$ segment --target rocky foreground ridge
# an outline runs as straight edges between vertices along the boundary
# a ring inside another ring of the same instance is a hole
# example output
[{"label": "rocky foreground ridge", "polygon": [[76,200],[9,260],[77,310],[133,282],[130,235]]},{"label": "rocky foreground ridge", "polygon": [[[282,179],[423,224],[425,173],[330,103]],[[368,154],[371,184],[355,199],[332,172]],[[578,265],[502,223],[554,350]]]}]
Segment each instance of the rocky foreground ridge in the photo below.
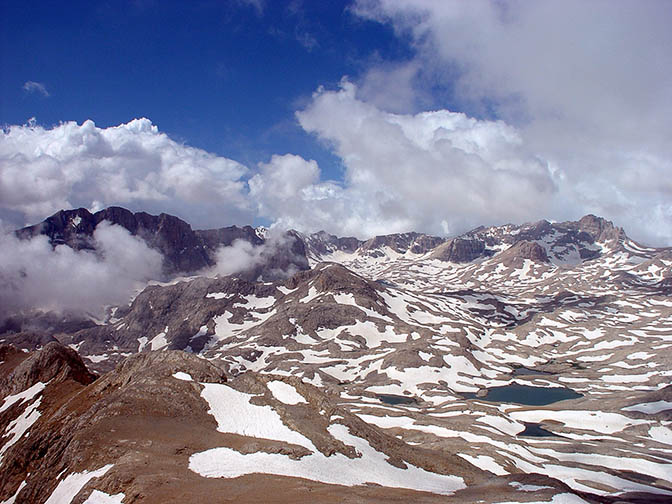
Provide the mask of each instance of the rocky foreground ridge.
[{"label": "rocky foreground ridge", "polygon": [[[112,308],[104,320],[43,313],[17,314],[0,328],[0,376],[0,434],[0,502],[59,502],[54,496],[69,494],[77,502],[94,502],[104,494],[115,502],[197,502],[216,494],[221,502],[363,502],[667,502],[672,496],[672,360],[667,349],[672,347],[672,255],[669,249],[648,248],[629,239],[623,230],[602,219],[589,215],[578,221],[481,228],[448,240],[414,233],[383,236],[365,241],[319,233],[308,236],[293,232],[294,266],[274,278],[263,277],[264,264],[233,276],[175,276],[149,285],[126,305]],[[87,214],[60,212],[57,227],[44,226],[18,234],[45,233],[54,245],[90,246],[91,228],[78,232]],[[134,232],[151,244],[154,236],[173,235],[167,230],[148,233],[149,224],[138,225]],[[249,230],[252,247],[272,247],[261,230]],[[164,240],[164,259],[173,253]]]},{"label": "rocky foreground ridge", "polygon": [[[114,370],[98,378],[88,373],[78,353],[53,341],[40,350],[27,355],[8,345],[1,346],[0,388],[4,397],[0,427],[9,426],[12,432],[1,453],[0,497],[6,502],[247,502],[408,502],[470,502],[489,497],[515,497],[519,487],[538,486],[537,498],[569,493],[569,488],[557,481],[537,474],[498,478],[454,454],[407,443],[362,420],[315,387],[292,377],[246,373],[228,381],[222,370],[210,362],[180,351],[150,352],[129,357]],[[285,459],[285,464],[301,466],[303,459],[312,458],[304,468],[331,462],[326,478],[343,479],[343,485],[257,474],[235,479],[226,476],[237,474],[236,457],[214,466],[207,456],[232,452],[241,456],[258,454]],[[372,484],[349,486],[348,464],[354,464]]]}]

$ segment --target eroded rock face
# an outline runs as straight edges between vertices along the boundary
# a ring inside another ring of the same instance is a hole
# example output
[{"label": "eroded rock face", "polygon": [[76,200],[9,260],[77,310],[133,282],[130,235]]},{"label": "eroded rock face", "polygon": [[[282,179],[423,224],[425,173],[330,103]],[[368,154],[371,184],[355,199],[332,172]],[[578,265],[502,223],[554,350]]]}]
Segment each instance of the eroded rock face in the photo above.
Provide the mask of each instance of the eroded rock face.
[{"label": "eroded rock face", "polygon": [[78,353],[71,349],[55,341],[46,344],[41,350],[34,352],[16,367],[0,384],[0,393],[4,396],[17,393],[30,387],[39,382],[45,383],[53,381],[57,383],[67,380],[73,380],[83,385],[87,385],[95,381],[96,375],[89,372]]},{"label": "eroded rock face", "polygon": [[[174,216],[163,213],[157,216],[142,212],[133,213],[122,207],[109,207],[94,214],[83,208],[72,210],[62,210],[36,225],[24,228],[15,232],[18,237],[26,239],[45,234],[53,246],[67,245],[76,250],[95,250],[94,232],[100,223],[106,222],[123,227],[132,235],[140,238],[150,247],[161,253],[164,261],[164,269],[167,274],[189,273],[213,266],[216,261],[216,252],[221,247],[231,246],[235,240],[242,240],[254,246],[262,246],[266,241],[250,226],[241,227],[231,226],[218,229],[202,230],[193,230],[189,224]],[[303,242],[294,234],[289,233],[285,240],[279,240],[277,246],[268,247],[264,263],[255,264],[253,270],[246,273],[255,278],[268,272],[269,277],[278,277],[283,270],[301,271],[308,268]]]},{"label": "eroded rock face", "polygon": [[500,257],[503,263],[508,265],[517,259],[524,260],[526,259],[542,263],[548,263],[549,259],[544,247],[535,242],[525,241],[519,241],[501,254]]},{"label": "eroded rock face", "polygon": [[461,263],[470,262],[486,254],[485,242],[479,240],[455,238],[437,247],[432,254],[432,258],[448,262]]},{"label": "eroded rock face", "polygon": [[366,241],[360,247],[362,251],[368,251],[369,254],[375,254],[376,250],[382,247],[388,247],[398,253],[403,254],[410,251],[415,254],[423,254],[434,248],[446,240],[439,237],[431,236],[414,232],[409,233],[395,234],[377,236]]},{"label": "eroded rock face", "polygon": [[318,257],[338,251],[353,253],[361,246],[363,242],[353,237],[338,237],[322,231],[303,237],[303,240],[309,252]]},{"label": "eroded rock face", "polygon": [[597,216],[590,214],[581,218],[578,222],[578,229],[590,235],[594,241],[604,242],[610,240],[617,240],[623,237],[624,233],[622,229],[614,226],[612,222]]},{"label": "eroded rock face", "polygon": [[[114,464],[119,468],[106,483],[133,492],[133,480],[138,479],[142,485],[148,481],[142,477],[143,465],[162,454],[170,457],[170,446],[184,446],[196,441],[202,430],[216,435],[213,418],[207,412],[207,406],[200,397],[200,390],[196,382],[177,379],[172,375],[180,372],[199,380],[214,383],[226,382],[223,371],[209,362],[183,352],[157,352],[135,356],[122,363],[118,368],[95,381],[75,351],[51,342],[43,349],[30,355],[5,378],[14,391],[28,390],[31,383],[43,382],[44,388],[24,403],[19,402],[0,416],[2,425],[28,408],[40,412],[30,427],[30,435],[24,435],[7,448],[3,456],[0,483],[0,499],[6,499],[15,493],[20,483],[25,480],[18,502],[44,503],[57,485],[58,475],[95,470],[108,464]],[[158,478],[160,473],[154,468],[153,478]],[[153,461],[160,466],[166,461]]]},{"label": "eroded rock face", "polygon": [[227,379],[222,369],[208,361],[191,354],[181,351],[163,351],[161,352],[150,352],[136,354],[122,361],[115,370],[102,377],[96,387],[104,389],[110,386],[127,386],[137,384],[144,386],[172,377],[175,373],[182,372],[189,374],[195,382],[225,383]]}]

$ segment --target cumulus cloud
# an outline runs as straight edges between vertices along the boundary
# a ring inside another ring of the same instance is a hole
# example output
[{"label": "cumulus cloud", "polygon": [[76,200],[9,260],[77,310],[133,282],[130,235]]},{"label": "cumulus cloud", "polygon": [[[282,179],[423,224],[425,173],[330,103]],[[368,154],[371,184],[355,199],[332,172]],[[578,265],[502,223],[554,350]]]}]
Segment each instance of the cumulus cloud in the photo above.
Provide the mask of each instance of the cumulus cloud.
[{"label": "cumulus cloud", "polygon": [[257,203],[259,214],[274,220],[275,226],[284,229],[313,230],[321,229],[336,217],[338,220],[346,218],[345,209],[342,205],[343,188],[334,181],[320,181],[320,170],[315,160],[306,160],[297,154],[273,155],[270,162],[260,164],[258,173],[249,180],[250,196]]},{"label": "cumulus cloud", "polygon": [[368,69],[362,77],[357,94],[359,98],[389,112],[407,113],[412,111],[425,99],[414,84],[421,70],[418,62],[412,61],[403,63],[391,63],[383,62],[375,64]]},{"label": "cumulus cloud", "polygon": [[460,232],[480,223],[518,221],[542,215],[555,194],[556,186],[546,163],[527,151],[516,129],[502,122],[480,121],[459,113],[442,110],[411,115],[386,112],[356,97],[356,86],[345,80],[337,91],[317,90],[309,106],[296,114],[301,126],[327,143],[342,160],[345,167],[344,183],[319,180],[319,170],[315,162],[291,155],[273,157],[269,163],[260,165],[260,172],[249,181],[250,195],[259,202],[259,211],[264,215],[275,216],[287,226],[308,230],[324,229],[337,234],[367,237],[376,234],[416,230],[444,234]]},{"label": "cumulus cloud", "polygon": [[60,209],[82,207],[94,209],[112,205],[126,206],[132,209],[172,213],[200,226],[222,226],[221,222],[247,222],[251,219],[244,178],[249,170],[238,162],[178,143],[159,131],[148,119],[137,119],[115,127],[99,128],[90,120],[80,124],[69,122],[50,128],[35,125],[11,126],[0,132],[0,210],[5,214],[21,215],[24,221],[16,225],[39,221]]},{"label": "cumulus cloud", "polygon": [[[360,16],[392,24],[398,32],[410,34],[418,50],[418,59],[439,70],[450,64],[454,72],[449,77],[456,80],[461,98],[495,101],[504,116],[508,107],[518,107],[517,113],[536,117],[560,114],[583,121],[596,121],[603,128],[630,128],[637,114],[660,120],[671,109],[663,99],[672,93],[669,88],[671,70],[668,49],[672,42],[667,20],[672,12],[669,2],[655,0],[644,3],[634,0],[624,0],[616,5],[608,0],[596,0],[587,4],[582,0],[528,2],[515,0],[501,1],[476,0],[472,2],[420,0],[409,2],[402,0],[357,0],[354,9]],[[627,117],[624,124],[601,124],[603,119],[626,111],[637,113]]]},{"label": "cumulus cloud", "polygon": [[216,253],[216,265],[205,273],[212,275],[221,275],[223,276],[234,275],[239,272],[254,268],[262,263],[262,246],[255,246],[249,242],[241,239],[237,239],[230,246],[220,247]]},{"label": "cumulus cloud", "polygon": [[251,280],[261,279],[271,281],[287,278],[299,270],[298,265],[307,266],[305,258],[297,253],[293,246],[295,240],[281,226],[277,225],[267,230],[264,243],[256,246],[247,241],[241,239],[235,240],[230,246],[222,246],[216,251],[215,258],[216,264],[200,273],[210,276],[242,275]]},{"label": "cumulus cloud", "polygon": [[[627,227],[632,235],[653,243],[670,244],[672,239],[671,187],[665,182],[671,173],[672,145],[667,137],[672,129],[672,35],[667,22],[672,14],[672,4],[663,0],[610,2],[606,0],[586,1],[505,1],[357,0],[352,9],[358,16],[388,24],[412,42],[417,54],[404,68],[417,68],[416,78],[409,80],[417,96],[425,87],[440,85],[452,91],[447,99],[476,115],[493,115],[516,127],[528,150],[547,160],[559,182],[559,197],[550,218],[575,217],[588,211],[606,216]],[[374,87],[365,99],[382,105],[386,96],[376,99]],[[377,80],[394,79],[392,72],[378,71]]]},{"label": "cumulus cloud", "polygon": [[47,91],[46,87],[43,83],[31,81],[26,81],[22,87],[22,89],[28,93],[37,93],[45,97],[49,97],[50,93]]},{"label": "cumulus cloud", "polygon": [[0,235],[0,318],[14,312],[24,309],[36,309],[85,313],[101,317],[103,306],[127,303],[136,289],[144,285],[147,280],[161,278],[162,255],[148,247],[144,242],[128,233],[124,228],[104,222],[97,226],[94,235],[94,240],[97,251],[76,251],[65,245],[52,248],[46,236],[41,235],[28,240],[21,240],[10,234]]}]

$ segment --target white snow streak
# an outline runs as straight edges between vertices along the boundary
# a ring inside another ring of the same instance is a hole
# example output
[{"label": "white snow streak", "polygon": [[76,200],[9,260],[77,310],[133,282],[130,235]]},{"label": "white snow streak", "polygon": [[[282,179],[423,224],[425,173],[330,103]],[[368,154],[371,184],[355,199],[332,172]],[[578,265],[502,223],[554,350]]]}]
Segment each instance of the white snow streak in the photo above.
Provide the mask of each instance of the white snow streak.
[{"label": "white snow streak", "polygon": [[298,393],[294,386],[291,385],[282,381],[275,380],[268,383],[267,386],[277,400],[289,405],[295,405],[301,403],[307,403],[304,397]]},{"label": "white snow streak", "polygon": [[69,504],[81,490],[91,479],[101,477],[107,473],[113,466],[113,464],[108,464],[94,471],[89,472],[84,470],[82,473],[72,473],[60,482],[44,504]]}]

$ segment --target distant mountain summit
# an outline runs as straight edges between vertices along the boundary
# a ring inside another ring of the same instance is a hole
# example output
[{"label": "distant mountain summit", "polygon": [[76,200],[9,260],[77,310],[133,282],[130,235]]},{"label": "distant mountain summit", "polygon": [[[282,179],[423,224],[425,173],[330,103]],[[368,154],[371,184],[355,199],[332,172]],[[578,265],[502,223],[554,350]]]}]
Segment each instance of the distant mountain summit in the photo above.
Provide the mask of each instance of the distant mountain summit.
[{"label": "distant mountain summit", "polygon": [[616,249],[629,240],[624,231],[605,219],[590,214],[577,221],[554,223],[544,220],[527,224],[480,227],[456,237],[446,238],[411,232],[377,236],[365,241],[349,238],[341,238],[322,232],[301,236],[305,244],[309,259],[316,262],[332,258],[337,261],[347,255],[363,258],[391,259],[402,255],[410,259],[428,254],[431,259],[454,263],[469,263],[483,260],[507,251],[506,257],[510,260],[517,258],[556,264],[574,264],[598,257],[603,248],[600,244]]},{"label": "distant mountain summit", "polygon": [[[250,226],[239,227],[234,226],[205,230],[193,230],[189,224],[175,216],[163,213],[157,216],[142,212],[134,213],[122,207],[110,207],[92,214],[85,208],[70,210],[61,210],[38,224],[17,230],[16,236],[26,239],[39,235],[46,235],[53,246],[66,245],[76,250],[95,250],[94,231],[103,221],[123,227],[132,235],[141,239],[151,248],[161,253],[164,263],[164,270],[169,274],[184,273],[193,273],[216,264],[216,251],[221,247],[231,246],[235,240],[241,240],[255,246],[260,246],[267,242],[263,232]],[[266,262],[270,269],[285,269],[291,266],[296,270],[308,269],[308,265],[302,243],[294,233],[287,233],[285,239],[275,245],[273,251],[269,253]],[[249,275],[265,273],[257,268]]]},{"label": "distant mountain summit", "polygon": [[[609,243],[614,247],[628,239],[625,232],[605,219],[590,214],[577,221],[554,223],[544,220],[529,224],[480,227],[454,238],[444,238],[415,232],[380,235],[364,241],[353,237],[338,237],[322,231],[310,235],[288,230],[284,237],[264,259],[266,271],[288,269],[294,271],[307,270],[309,261],[315,262],[345,254],[361,257],[380,258],[392,255],[417,255],[430,254],[431,258],[446,262],[465,263],[490,257],[512,247],[506,256],[558,264],[576,263],[596,257],[601,253],[597,243]],[[259,228],[231,226],[206,230],[193,230],[190,225],[177,217],[163,213],[157,216],[142,212],[135,213],[120,207],[110,207],[92,214],[86,209],[61,210],[38,224],[17,230],[16,235],[23,239],[45,234],[53,246],[66,245],[76,250],[95,250],[94,233],[98,225],[105,221],[122,227],[162,254],[166,274],[192,273],[214,265],[218,248],[232,245],[234,241],[241,240],[256,248],[268,242],[268,231]],[[253,273],[264,273],[257,268]],[[516,245],[526,241],[529,245]]]},{"label": "distant mountain summit", "polygon": [[[0,503],[199,502],[323,502],[549,502],[579,504],[609,502],[669,502],[672,491],[672,359],[672,250],[639,245],[612,223],[590,214],[577,221],[482,227],[450,239],[412,232],[377,236],[368,240],[236,226],[196,232],[175,216],[138,213],[115,207],[94,214],[82,209],[59,212],[42,223],[16,232],[21,238],[47,237],[53,246],[111,254],[97,229],[105,222],[119,225],[162,255],[167,279],[146,283],[96,318],[85,313],[21,312],[0,323]],[[19,272],[0,285],[10,291],[32,272]],[[79,289],[101,289],[95,278]]]}]

